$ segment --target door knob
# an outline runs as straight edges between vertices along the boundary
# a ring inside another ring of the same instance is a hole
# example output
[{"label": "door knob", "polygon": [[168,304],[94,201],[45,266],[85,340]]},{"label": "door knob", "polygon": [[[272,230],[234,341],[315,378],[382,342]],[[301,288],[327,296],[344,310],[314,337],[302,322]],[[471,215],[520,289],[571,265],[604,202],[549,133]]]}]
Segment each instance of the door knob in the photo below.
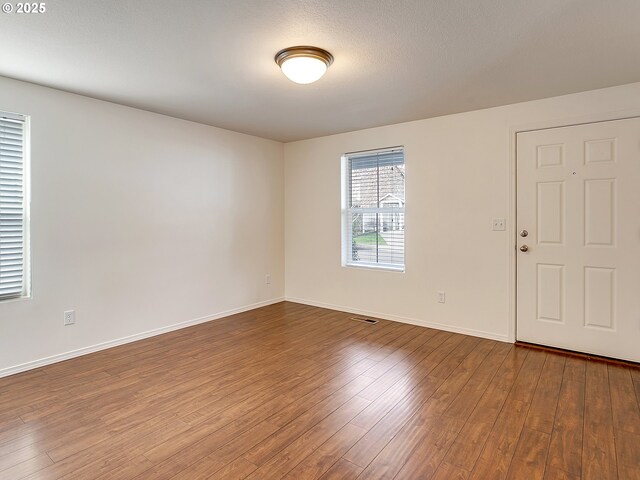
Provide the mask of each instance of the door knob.
[{"label": "door knob", "polygon": [[527,252],[529,249],[527,245],[523,245],[519,248],[521,252]]},{"label": "door knob", "polygon": [[520,232],[520,236],[523,237],[527,237],[528,235],[528,231],[526,230],[521,230]]}]

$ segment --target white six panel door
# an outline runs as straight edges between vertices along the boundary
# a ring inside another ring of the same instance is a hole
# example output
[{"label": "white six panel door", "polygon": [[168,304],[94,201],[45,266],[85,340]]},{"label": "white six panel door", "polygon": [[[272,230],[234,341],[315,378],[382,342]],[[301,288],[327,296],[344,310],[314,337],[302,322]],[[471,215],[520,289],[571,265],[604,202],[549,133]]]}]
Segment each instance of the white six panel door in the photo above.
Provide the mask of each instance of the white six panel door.
[{"label": "white six panel door", "polygon": [[[640,119],[627,119],[521,133],[517,135],[517,340],[640,362]],[[526,244],[528,251],[520,251]]]}]

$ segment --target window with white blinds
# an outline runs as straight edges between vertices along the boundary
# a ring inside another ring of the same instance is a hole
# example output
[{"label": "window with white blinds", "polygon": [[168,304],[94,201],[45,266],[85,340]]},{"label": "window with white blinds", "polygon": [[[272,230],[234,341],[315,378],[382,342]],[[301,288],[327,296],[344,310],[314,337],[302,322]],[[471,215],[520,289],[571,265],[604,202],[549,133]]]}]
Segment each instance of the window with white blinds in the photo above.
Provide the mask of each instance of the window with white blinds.
[{"label": "window with white blinds", "polygon": [[343,254],[343,265],[373,267],[404,271],[405,261],[405,166],[404,150],[401,146],[388,149],[347,154],[343,156],[343,236],[342,240]]},{"label": "window with white blinds", "polygon": [[28,276],[27,237],[28,229],[27,204],[26,119],[22,116],[0,112],[0,300],[19,297],[28,295]]}]

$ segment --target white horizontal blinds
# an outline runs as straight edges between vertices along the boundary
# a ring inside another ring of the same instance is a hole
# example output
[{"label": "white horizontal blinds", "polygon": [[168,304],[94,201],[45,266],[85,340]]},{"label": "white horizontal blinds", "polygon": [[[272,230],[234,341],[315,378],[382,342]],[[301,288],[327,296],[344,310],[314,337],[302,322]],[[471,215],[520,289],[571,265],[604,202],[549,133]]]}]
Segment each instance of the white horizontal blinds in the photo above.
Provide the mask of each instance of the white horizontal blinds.
[{"label": "white horizontal blinds", "polygon": [[0,299],[22,296],[25,291],[25,167],[24,161],[25,143],[24,118],[5,117],[0,111]]},{"label": "white horizontal blinds", "polygon": [[400,148],[347,155],[347,224],[345,240],[347,252],[347,264],[356,265],[383,266],[404,269],[405,183],[405,168],[404,151]]}]

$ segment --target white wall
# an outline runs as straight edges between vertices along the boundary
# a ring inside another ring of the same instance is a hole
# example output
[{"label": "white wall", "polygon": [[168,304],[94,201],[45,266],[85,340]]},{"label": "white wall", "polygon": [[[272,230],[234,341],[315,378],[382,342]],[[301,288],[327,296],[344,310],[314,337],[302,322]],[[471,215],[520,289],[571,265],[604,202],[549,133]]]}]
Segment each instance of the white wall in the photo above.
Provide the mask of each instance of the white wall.
[{"label": "white wall", "polygon": [[[31,206],[32,298],[0,303],[0,376],[38,364],[38,360],[109,342],[282,297],[284,285],[283,264],[283,144],[83,97],[0,77],[0,110],[31,115],[31,143],[32,197]],[[76,309],[77,325],[63,328],[63,310]],[[265,286],[266,273],[271,273],[272,286]]]},{"label": "white wall", "polygon": [[[293,300],[386,317],[504,340],[513,339],[515,316],[513,305],[513,239],[515,235],[513,200],[513,141],[516,129],[528,127],[539,128],[640,114],[640,87],[640,83],[630,85],[360,131],[285,144],[285,226],[286,298]],[[340,157],[343,153],[397,145],[405,145],[407,181],[406,230],[406,273],[400,273],[341,267]],[[507,231],[497,232],[491,230],[492,217],[507,218]],[[446,290],[446,304],[437,304],[437,290]]]}]

